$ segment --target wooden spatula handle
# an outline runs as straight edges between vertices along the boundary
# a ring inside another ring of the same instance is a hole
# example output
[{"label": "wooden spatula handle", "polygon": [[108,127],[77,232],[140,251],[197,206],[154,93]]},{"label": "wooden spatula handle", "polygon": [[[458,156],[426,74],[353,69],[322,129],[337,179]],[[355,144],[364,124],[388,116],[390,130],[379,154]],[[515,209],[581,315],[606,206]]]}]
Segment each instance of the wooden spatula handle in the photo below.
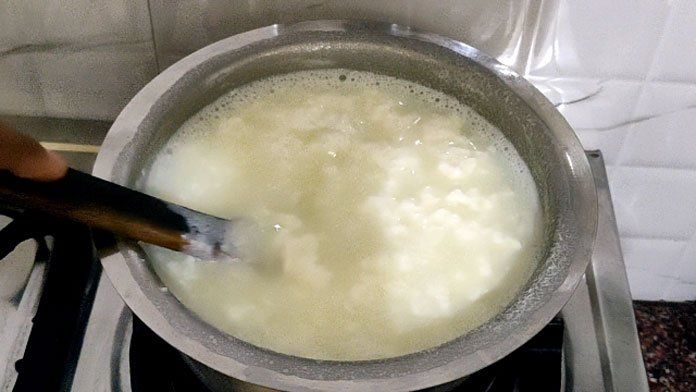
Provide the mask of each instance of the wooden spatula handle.
[{"label": "wooden spatula handle", "polygon": [[0,171],[0,202],[18,209],[35,211],[61,218],[77,221],[93,227],[113,232],[122,236],[139,240],[177,250],[181,250],[185,243],[182,234],[187,233],[189,229],[186,219],[176,211],[184,208],[78,171],[70,169],[64,177],[56,181],[40,182],[23,179],[4,171]]}]

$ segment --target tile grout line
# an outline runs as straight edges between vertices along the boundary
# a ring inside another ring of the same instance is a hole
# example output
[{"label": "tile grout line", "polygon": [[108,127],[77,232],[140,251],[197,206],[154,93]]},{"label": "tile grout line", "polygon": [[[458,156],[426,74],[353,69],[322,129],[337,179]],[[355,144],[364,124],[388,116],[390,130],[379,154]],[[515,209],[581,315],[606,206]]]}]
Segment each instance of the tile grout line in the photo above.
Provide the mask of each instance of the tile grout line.
[{"label": "tile grout line", "polygon": [[587,131],[593,131],[604,132],[616,130],[620,128],[627,127],[627,131],[631,129],[633,125],[642,123],[657,119],[661,119],[664,117],[689,111],[696,109],[696,102],[677,109],[636,117],[632,119],[610,125],[599,127],[592,127],[574,128],[575,130],[580,132]]},{"label": "tile grout line", "polygon": [[689,242],[691,238],[687,236],[682,238],[668,237],[651,236],[639,235],[625,234],[621,235],[621,239],[638,240],[664,241],[679,242],[685,242],[683,243]]},{"label": "tile grout line", "polygon": [[152,47],[155,63],[157,69],[157,73],[163,72],[160,66],[159,54],[158,54],[155,30],[153,17],[152,13],[152,9],[151,0],[146,1],[147,6],[148,16],[150,27],[150,32],[152,43]]},{"label": "tile grout line", "polygon": [[[658,61],[658,54],[663,46],[665,41],[665,34],[673,20],[674,11],[674,7],[669,7],[667,16],[662,28],[659,40],[656,46],[651,60],[646,73],[639,88],[637,101],[633,109],[632,116],[636,115],[639,106],[644,102],[645,98],[646,85],[651,81],[655,73],[656,62]],[[635,134],[635,124],[630,124],[628,128],[621,138],[621,142],[615,156],[615,162],[620,165],[625,160],[621,158],[624,154],[626,142],[628,138]]]},{"label": "tile grout line", "polygon": [[[685,266],[687,261],[685,257],[690,244],[696,241],[696,227],[694,227],[691,236],[686,240],[684,246],[680,251],[677,257],[677,261],[675,266],[676,270],[680,272],[686,269],[681,267]],[[683,280],[678,278],[668,286],[663,289],[660,295],[660,299],[665,299],[676,285],[679,283],[684,283],[689,284],[696,285],[696,282],[691,282]]]},{"label": "tile grout line", "polygon": [[620,169],[636,169],[645,170],[668,171],[694,173],[696,174],[696,167],[686,167],[664,166],[650,166],[644,165],[622,164],[609,164],[605,166],[613,170]]}]

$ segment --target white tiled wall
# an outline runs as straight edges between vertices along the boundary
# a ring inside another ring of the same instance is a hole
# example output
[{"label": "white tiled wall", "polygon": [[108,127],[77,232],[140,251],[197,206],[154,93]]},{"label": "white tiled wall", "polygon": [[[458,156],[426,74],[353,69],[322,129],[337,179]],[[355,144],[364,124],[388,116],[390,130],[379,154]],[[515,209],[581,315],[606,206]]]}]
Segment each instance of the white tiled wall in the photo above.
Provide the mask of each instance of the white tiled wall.
[{"label": "white tiled wall", "polygon": [[695,79],[694,74],[696,67],[696,36],[695,32],[696,2],[685,0],[680,1],[660,2],[663,7],[669,8],[670,12],[669,19],[663,29],[663,37],[651,68],[650,79],[662,81],[682,82],[693,84]]},{"label": "white tiled wall", "polygon": [[0,4],[0,114],[11,114],[100,119],[113,119],[137,91],[157,73],[148,10],[146,1],[114,0],[2,0]]},{"label": "white tiled wall", "polygon": [[408,25],[460,39],[482,49],[527,76],[554,103],[574,127],[586,148],[604,151],[631,288],[635,299],[696,300],[696,2],[689,0],[506,0],[493,2],[481,0],[402,1],[212,0],[67,1],[9,0],[0,3],[0,113],[112,119],[134,93],[160,69],[204,45],[235,33],[274,23],[291,23],[299,20],[352,18],[384,20]]},{"label": "white tiled wall", "polygon": [[525,63],[534,43],[533,37],[540,28],[536,22],[542,16],[555,10],[557,0],[514,0],[492,1],[441,0],[435,1],[409,0],[348,0],[288,0],[284,1],[266,0],[250,1],[214,0],[200,1],[196,0],[178,1],[174,7],[169,0],[150,0],[160,65],[167,66],[189,53],[207,44],[240,32],[277,23],[293,23],[305,20],[334,19],[380,20],[417,27],[423,30],[446,35],[468,42],[475,42],[479,48],[514,65]]},{"label": "white tiled wall", "polygon": [[696,300],[696,3],[689,0],[662,1],[592,0],[581,2],[568,0],[560,2],[547,55],[530,60],[526,70],[532,79],[559,108],[573,126],[586,148],[601,149],[605,155],[629,280],[634,299]]}]

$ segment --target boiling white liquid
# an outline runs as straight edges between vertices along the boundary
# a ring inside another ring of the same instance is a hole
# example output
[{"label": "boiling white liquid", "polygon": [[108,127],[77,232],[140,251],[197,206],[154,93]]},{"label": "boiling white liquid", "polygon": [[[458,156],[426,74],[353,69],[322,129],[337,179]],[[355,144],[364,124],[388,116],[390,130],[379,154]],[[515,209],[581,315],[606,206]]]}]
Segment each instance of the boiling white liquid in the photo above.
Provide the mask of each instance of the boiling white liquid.
[{"label": "boiling white liquid", "polygon": [[185,123],[156,159],[144,184],[150,194],[219,216],[252,218],[264,231],[262,251],[251,261],[232,263],[208,263],[158,248],[150,250],[154,267],[169,289],[189,308],[216,327],[246,341],[279,352],[320,359],[349,360],[392,357],[436,346],[467,332],[498,313],[523,286],[535,266],[542,225],[536,190],[528,169],[499,131],[470,109],[447,96],[415,84],[388,77],[346,70],[325,70],[274,77],[231,91]]}]

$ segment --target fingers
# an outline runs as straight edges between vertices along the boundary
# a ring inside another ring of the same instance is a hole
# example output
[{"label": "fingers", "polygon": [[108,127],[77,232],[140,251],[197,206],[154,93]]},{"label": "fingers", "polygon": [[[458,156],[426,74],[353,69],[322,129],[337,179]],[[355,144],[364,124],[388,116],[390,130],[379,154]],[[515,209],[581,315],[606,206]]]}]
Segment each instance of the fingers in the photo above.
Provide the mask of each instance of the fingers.
[{"label": "fingers", "polygon": [[34,150],[25,153],[21,156],[10,170],[18,177],[41,181],[49,181],[58,179],[64,176],[67,170],[67,165],[63,159],[55,153],[44,149],[39,144],[40,150]]},{"label": "fingers", "polygon": [[0,124],[0,170],[8,170],[17,176],[29,179],[44,181],[49,181],[58,179],[65,175],[68,168],[66,162],[58,155],[52,152],[45,150],[36,140],[16,132]]}]

